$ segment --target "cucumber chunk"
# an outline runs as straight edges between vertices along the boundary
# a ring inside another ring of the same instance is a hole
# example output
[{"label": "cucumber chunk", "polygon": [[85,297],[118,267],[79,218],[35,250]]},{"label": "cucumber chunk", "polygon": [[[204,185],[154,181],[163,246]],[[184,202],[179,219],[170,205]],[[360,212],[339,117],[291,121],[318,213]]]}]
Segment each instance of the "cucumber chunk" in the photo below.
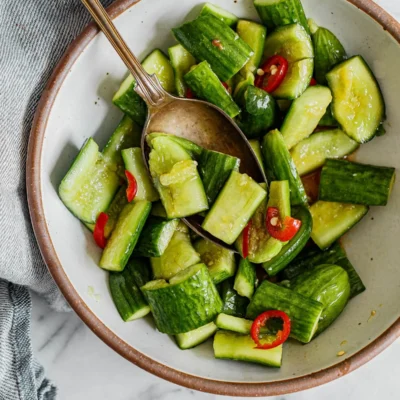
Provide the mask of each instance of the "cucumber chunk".
[{"label": "cucumber chunk", "polygon": [[[188,152],[176,142],[167,136],[158,136],[151,140],[152,149],[149,156],[149,164],[150,170],[155,186],[159,193],[163,205],[166,211],[168,218],[180,218],[192,215],[207,210],[208,206],[207,198],[199,175],[197,169],[189,168],[189,174],[180,174],[179,166],[183,166],[182,163],[177,166],[178,163],[186,161],[193,164],[194,162]],[[163,179],[175,182],[168,185],[162,183]]]},{"label": "cucumber chunk", "polygon": [[151,280],[149,264],[145,259],[131,259],[127,265],[123,272],[111,272],[109,275],[109,283],[111,295],[115,305],[122,318],[125,322],[131,321],[143,317],[149,313],[150,309],[139,287]]},{"label": "cucumber chunk", "polygon": [[235,275],[236,267],[234,252],[224,248],[204,239],[198,239],[194,244],[194,248],[200,256],[202,262],[207,265],[211,277],[214,283],[217,284]]},{"label": "cucumber chunk", "polygon": [[183,223],[179,223],[175,231],[166,248],[160,257],[155,257],[151,258],[151,264],[154,276],[157,279],[169,279],[181,271],[201,261],[199,254],[196,252],[191,243],[188,228]]},{"label": "cucumber chunk", "polygon": [[144,163],[141,148],[136,147],[132,148],[126,149],[121,152],[125,167],[125,169],[132,173],[136,180],[137,184],[137,193],[134,200],[146,200],[152,202],[159,200],[159,195],[154,186]]},{"label": "cucumber chunk", "polygon": [[200,15],[212,15],[216,17],[229,26],[231,26],[235,25],[238,21],[238,17],[237,17],[232,13],[214,4],[210,3],[206,3],[203,7],[200,13]]},{"label": "cucumber chunk", "polygon": [[217,330],[217,327],[214,322],[211,322],[194,330],[185,333],[177,334],[175,338],[179,348],[183,350],[192,348],[197,346],[204,342],[212,336],[214,335]]},{"label": "cucumber chunk", "polygon": [[165,209],[160,201],[153,203],[151,214],[153,216],[162,218],[168,220],[168,218]]},{"label": "cucumber chunk", "polygon": [[[245,319],[222,313],[218,315],[218,316],[215,322],[216,326],[220,329],[226,330],[247,335],[251,334],[250,333],[253,322],[252,320]],[[268,327],[262,327],[259,332],[265,334],[269,333]]]},{"label": "cucumber chunk", "polygon": [[265,174],[265,169],[262,155],[260,142],[256,139],[253,139],[248,141],[253,150],[255,154],[260,166],[264,172]]},{"label": "cucumber chunk", "polygon": [[304,187],[292,158],[288,150],[281,134],[277,129],[268,133],[264,138],[262,143],[262,147],[265,165],[269,181],[281,181],[288,180],[290,188],[290,197],[292,205],[303,205],[307,204],[307,196]]},{"label": "cucumber chunk", "polygon": [[272,127],[276,125],[277,119],[277,105],[274,98],[264,90],[249,85],[244,94],[244,103],[242,112],[237,119],[237,123],[247,137],[251,139],[260,137]]},{"label": "cucumber chunk", "polygon": [[103,158],[109,169],[118,173],[119,175],[124,177],[124,164],[121,153],[122,150],[132,147],[140,147],[140,143],[142,132],[141,128],[132,120],[126,115],[125,115],[110,138],[102,152]]},{"label": "cucumber chunk", "polygon": [[334,322],[344,309],[349,299],[350,293],[350,286],[348,274],[344,269],[336,265],[325,264],[317,267],[310,271],[304,273],[291,282],[291,289],[296,292],[304,296],[315,300],[323,304],[323,310],[318,325],[316,335],[320,334]]},{"label": "cucumber chunk", "polygon": [[302,4],[300,0],[254,0],[254,5],[261,19],[268,29],[272,30],[278,27],[290,24],[297,23],[303,26],[309,34],[309,28]]},{"label": "cucumber chunk", "polygon": [[333,95],[332,111],[334,117],[338,122],[346,134],[359,143],[365,143],[373,138],[385,117],[385,103],[379,86],[372,72],[364,59],[360,56],[355,56],[343,62],[332,69],[326,76],[328,83]]},{"label": "cucumber chunk", "polygon": [[59,188],[59,195],[65,206],[78,218],[85,223],[94,224],[99,213],[106,211],[113,199],[119,187],[120,180],[117,174],[109,169],[98,150],[98,146],[91,137],[84,144],[69,170],[61,182]]},{"label": "cucumber chunk", "polygon": [[178,42],[198,60],[202,61],[206,61],[210,64],[212,69],[222,81],[226,81],[233,77],[249,60],[253,53],[251,47],[244,41],[228,26],[218,18],[209,14],[200,16],[196,19],[172,30],[174,35]]},{"label": "cucumber chunk", "polygon": [[206,231],[228,244],[232,244],[237,238],[246,225],[257,208],[266,197],[266,192],[252,178],[245,174],[240,174],[234,170],[205,219],[202,226]]},{"label": "cucumber chunk", "polygon": [[267,310],[280,310],[285,312],[291,319],[291,331],[290,336],[304,343],[310,342],[317,329],[319,320],[324,306],[319,302],[301,295],[293,291],[282,286],[277,285],[265,280],[261,284],[257,289],[247,309],[246,317],[250,319],[254,319],[263,312]]},{"label": "cucumber chunk", "polygon": [[340,158],[350,154],[357,150],[359,146],[359,144],[346,135],[342,130],[338,129],[318,132],[303,140],[291,149],[291,154],[295,165],[300,176],[306,175],[324,165],[327,159]]},{"label": "cucumber chunk", "polygon": [[238,270],[235,277],[234,286],[234,290],[236,290],[239,295],[251,299],[254,293],[256,280],[256,270],[254,265],[247,259],[241,258],[239,265]]},{"label": "cucumber chunk", "polygon": [[188,72],[184,77],[185,82],[199,99],[205,100],[217,106],[227,113],[232,119],[240,113],[240,109],[228,91],[222,84],[218,77],[213,71],[207,61],[203,61]]},{"label": "cucumber chunk", "polygon": [[246,313],[246,309],[250,301],[245,297],[240,296],[233,288],[234,284],[234,279],[228,279],[221,283],[220,288],[220,292],[221,298],[223,302],[223,306],[221,312],[233,316],[240,317],[244,317]]},{"label": "cucumber chunk", "polygon": [[175,83],[177,94],[181,97],[185,97],[187,88],[186,84],[184,80],[184,75],[190,71],[191,67],[195,65],[197,60],[193,57],[182,45],[178,44],[169,48],[168,51],[172,66],[174,70],[175,76]]},{"label": "cucumber chunk", "polygon": [[150,257],[159,257],[163,255],[169,244],[178,226],[179,221],[178,219],[168,220],[156,217],[150,217],[147,221],[145,226],[140,236],[133,254],[137,256]]},{"label": "cucumber chunk", "polygon": [[163,333],[174,335],[191,331],[212,322],[220,312],[222,307],[222,302],[215,286],[209,274],[207,267],[203,264],[197,264],[182,271],[176,275],[171,279],[169,284],[163,280],[152,281],[141,287],[143,293],[149,304],[158,330]]},{"label": "cucumber chunk", "polygon": [[319,197],[321,200],[365,205],[370,206],[386,206],[395,180],[395,168],[381,167],[350,162],[346,160],[328,160],[322,170],[319,191]]},{"label": "cucumber chunk", "polygon": [[286,116],[281,129],[282,135],[289,150],[304,139],[311,135],[311,134],[315,129],[323,116],[332,100],[332,96],[329,89],[324,86],[309,86],[300,97],[293,102]]},{"label": "cucumber chunk", "polygon": [[285,181],[272,181],[270,184],[269,196],[268,203],[268,207],[275,207],[279,209],[279,215],[282,222],[287,216],[291,216],[290,190],[289,183],[286,179]]},{"label": "cucumber chunk", "polygon": [[208,199],[209,205],[213,203],[224,185],[233,171],[239,171],[240,159],[232,156],[214,151],[203,149],[202,153],[199,159],[199,173]]},{"label": "cucumber chunk", "polygon": [[282,270],[297,256],[307,243],[311,235],[313,223],[311,215],[308,208],[301,206],[293,209],[293,217],[300,220],[302,224],[299,230],[296,234],[281,250],[277,255],[270,260],[263,263],[263,267],[269,276],[275,276]]},{"label": "cucumber chunk", "polygon": [[218,331],[214,337],[214,343],[213,345],[215,358],[220,359],[226,359],[249,362],[256,363],[272,367],[280,367],[282,359],[282,345],[276,347],[268,350],[255,349],[255,344],[251,337],[247,335],[243,335],[227,331]]},{"label": "cucumber chunk", "polygon": [[368,207],[363,205],[348,204],[333,202],[318,201],[309,208],[313,219],[313,227],[311,237],[316,244],[323,250],[327,248],[348,231],[364,217],[368,211]]},{"label": "cucumber chunk", "polygon": [[151,203],[145,200],[141,200],[126,205],[121,212],[115,227],[102,254],[99,264],[101,268],[111,271],[123,271],[135,247],[148,216],[151,210]]},{"label": "cucumber chunk", "polygon": [[288,61],[289,65],[288,71],[285,78],[277,90],[272,93],[273,96],[280,99],[294,99],[300,96],[307,88],[311,79],[313,72],[314,63],[313,59],[314,55],[311,39],[305,29],[300,24],[293,24],[280,27],[267,37],[265,44],[264,55],[263,59],[266,60],[272,56],[277,54],[282,56]]}]

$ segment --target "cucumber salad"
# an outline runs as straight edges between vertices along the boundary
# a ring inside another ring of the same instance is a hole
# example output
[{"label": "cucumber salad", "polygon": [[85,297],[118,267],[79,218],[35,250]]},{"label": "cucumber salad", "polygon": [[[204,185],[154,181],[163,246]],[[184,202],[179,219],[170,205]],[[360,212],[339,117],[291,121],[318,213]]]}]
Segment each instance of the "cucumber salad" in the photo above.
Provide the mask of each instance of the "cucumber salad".
[{"label": "cucumber salad", "polygon": [[[59,195],[66,207],[93,232],[93,239],[103,250],[99,266],[109,272],[109,288],[117,310],[125,322],[151,315],[159,332],[174,336],[180,349],[189,349],[213,337],[214,357],[258,363],[272,367],[281,367],[284,342],[288,339],[308,343],[328,328],[343,311],[348,301],[366,289],[361,278],[338,240],[367,214],[370,206],[386,206],[395,178],[394,168],[351,162],[348,157],[364,143],[384,134],[385,104],[380,88],[370,68],[361,55],[349,56],[335,34],[306,17],[300,0],[253,0],[261,21],[244,20],[210,3],[205,4],[197,18],[171,30],[177,44],[168,49],[168,55],[157,49],[151,52],[142,63],[146,71],[157,76],[164,89],[177,96],[205,100],[218,106],[237,123],[247,137],[268,179],[268,183],[256,181],[240,171],[241,159],[210,150],[168,132],[154,132],[146,136],[148,169],[142,155],[141,134],[147,115],[147,106],[134,89],[136,82],[131,75],[122,83],[112,101],[125,115],[102,151],[91,137],[86,141],[59,187]],[[196,235],[180,220],[195,215],[201,220],[202,228],[223,243],[223,247]]]}]

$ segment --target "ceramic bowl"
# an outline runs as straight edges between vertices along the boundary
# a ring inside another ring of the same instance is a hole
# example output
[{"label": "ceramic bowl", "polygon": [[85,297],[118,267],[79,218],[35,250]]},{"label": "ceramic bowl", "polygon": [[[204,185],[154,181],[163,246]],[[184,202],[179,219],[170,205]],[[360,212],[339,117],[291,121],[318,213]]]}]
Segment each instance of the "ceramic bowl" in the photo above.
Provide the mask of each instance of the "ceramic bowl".
[{"label": "ceramic bowl", "polygon": [[[250,364],[214,359],[210,341],[192,350],[180,351],[171,337],[158,333],[149,318],[127,323],[122,321],[112,301],[107,283],[107,273],[97,266],[101,254],[88,230],[64,207],[57,194],[57,187],[85,139],[91,136],[103,146],[121,118],[121,113],[111,102],[113,94],[126,74],[125,67],[105,38],[92,23],[73,43],[54,72],[44,93],[37,112],[30,140],[27,173],[28,194],[33,225],[41,251],[51,273],[68,301],[86,324],[105,342],[124,357],[150,372],[181,385],[200,390],[222,394],[248,396],[274,395],[300,390],[321,384],[346,374],[372,358],[392,342],[400,333],[400,267],[400,183],[398,179],[387,207],[373,207],[367,217],[343,239],[350,259],[360,274],[367,288],[365,292],[353,299],[331,328],[307,345],[292,342],[285,345],[282,369],[272,369]],[[400,137],[397,130],[400,125],[400,112],[396,111],[400,82],[400,25],[370,0],[303,0],[307,15],[337,34],[349,55],[362,54],[371,66],[382,87],[387,107],[387,134],[361,147],[356,157],[360,162],[400,167]],[[174,43],[170,29],[195,16],[202,2],[198,0],[179,0],[179,8],[175,0],[119,0],[109,10],[117,26],[135,54],[142,57],[156,46],[165,50]],[[258,19],[252,0],[212,0],[217,4],[244,18]],[[341,350],[346,351],[342,357],[336,355]]]}]

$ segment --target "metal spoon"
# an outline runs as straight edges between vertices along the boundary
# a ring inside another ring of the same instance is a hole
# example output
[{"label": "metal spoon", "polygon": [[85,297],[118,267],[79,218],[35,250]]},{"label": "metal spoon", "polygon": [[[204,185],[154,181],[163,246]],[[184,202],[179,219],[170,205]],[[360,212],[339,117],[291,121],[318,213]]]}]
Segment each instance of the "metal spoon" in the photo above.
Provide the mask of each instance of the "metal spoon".
[{"label": "metal spoon", "polygon": [[[161,132],[186,138],[207,149],[221,152],[237,157],[241,160],[240,171],[249,175],[258,182],[266,181],[265,175],[247,139],[234,120],[216,106],[204,101],[176,97],[166,92],[162,87],[156,76],[147,74],[138,60],[130,50],[122,38],[105,10],[98,0],[81,0],[121,58],[137,82],[135,90],[143,99],[148,107],[148,114],[142,135],[142,150],[145,163],[148,167],[148,150],[146,143],[146,135],[153,132]],[[182,220],[199,235],[219,245],[234,251],[234,249],[213,236],[201,228],[201,216],[191,216]]]}]

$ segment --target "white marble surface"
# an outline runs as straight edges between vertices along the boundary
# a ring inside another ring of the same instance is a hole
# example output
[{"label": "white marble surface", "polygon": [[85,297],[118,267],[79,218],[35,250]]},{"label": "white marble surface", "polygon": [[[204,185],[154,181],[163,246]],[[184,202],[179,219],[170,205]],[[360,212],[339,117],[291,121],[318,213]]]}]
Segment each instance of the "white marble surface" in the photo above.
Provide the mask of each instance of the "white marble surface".
[{"label": "white marble surface", "polygon": [[[111,400],[152,400],[215,399],[224,397],[201,393],[179,387],[154,376],[138,368],[121,357],[107,346],[84,325],[75,313],[59,314],[52,312],[42,300],[34,296],[32,330],[34,351],[36,356],[45,367],[48,375],[59,386],[59,399],[64,400]],[[339,398],[343,400],[374,399],[378,397],[393,400],[400,398],[400,362],[400,341],[396,341],[392,346],[366,365],[354,372],[340,379],[323,386],[299,393],[273,398],[277,400],[292,400],[335,400]],[[376,0],[379,4],[400,20],[400,0]]]}]

